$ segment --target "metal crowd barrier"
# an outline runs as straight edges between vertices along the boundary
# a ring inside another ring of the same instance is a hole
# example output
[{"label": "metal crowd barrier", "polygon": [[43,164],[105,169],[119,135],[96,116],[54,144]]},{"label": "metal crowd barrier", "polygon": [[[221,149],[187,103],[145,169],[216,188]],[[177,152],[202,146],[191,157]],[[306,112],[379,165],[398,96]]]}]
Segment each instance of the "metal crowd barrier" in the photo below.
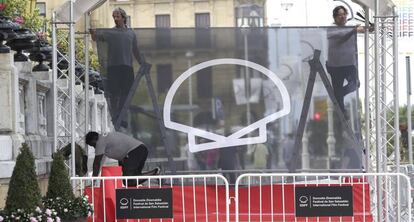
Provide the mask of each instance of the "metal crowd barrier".
[{"label": "metal crowd barrier", "polygon": [[[237,179],[234,187],[230,187],[225,177],[219,174],[209,175],[175,175],[124,177],[119,176],[97,177],[75,177],[71,178],[79,194],[86,194],[94,207],[94,215],[89,221],[107,222],[118,221],[142,222],[151,221],[199,221],[220,221],[289,222],[329,222],[372,222],[412,222],[412,202],[410,180],[406,175],[399,173],[301,173],[294,174],[272,173],[252,173],[240,175]],[[135,186],[132,190],[169,188],[172,192],[172,202],[173,214],[172,218],[155,219],[140,219],[118,220],[116,216],[115,190],[125,190],[131,187],[125,187],[121,181],[125,179],[138,181],[144,179],[148,179],[143,185]],[[351,202],[341,197],[327,197],[326,201],[333,203],[332,215],[318,215],[320,208],[325,206],[320,198],[326,195],[345,195],[347,192]],[[306,213],[316,214],[309,216],[297,210],[303,207],[296,204],[302,204],[306,206],[307,200],[311,201],[318,200],[313,205],[311,210]],[[334,207],[339,205],[349,211]],[[306,195],[301,195],[297,192],[305,192]]]},{"label": "metal crowd barrier", "polygon": [[[89,202],[93,204],[94,212],[92,217],[89,221],[105,222],[114,221],[143,221],[215,221],[220,222],[224,221],[229,222],[229,185],[226,179],[222,175],[215,174],[211,175],[175,175],[124,177],[120,176],[96,177],[72,177],[71,179],[78,194],[88,195]],[[172,193],[174,213],[173,218],[161,219],[140,219],[118,220],[116,216],[115,207],[116,207],[114,191],[118,189],[131,189],[131,187],[127,187],[122,184],[122,180],[133,180],[137,181],[146,179],[147,181],[132,188],[140,189],[161,188],[172,188]]]},{"label": "metal crowd barrier", "polygon": [[[236,222],[243,221],[278,221],[289,222],[296,221],[317,222],[329,221],[336,222],[355,221],[368,222],[372,221],[381,222],[412,222],[411,201],[411,185],[409,179],[406,175],[398,173],[313,173],[283,174],[271,173],[265,174],[245,174],[238,177],[235,186],[235,212]],[[339,206],[338,210],[343,206],[348,206],[346,200],[338,196],[345,195],[344,191],[350,193],[352,203],[348,212],[340,210],[331,213],[325,206]],[[309,190],[312,194],[300,196],[300,190]]]},{"label": "metal crowd barrier", "polygon": [[411,185],[414,186],[414,165],[412,164],[405,164],[400,166],[400,172],[406,174],[410,179]]}]

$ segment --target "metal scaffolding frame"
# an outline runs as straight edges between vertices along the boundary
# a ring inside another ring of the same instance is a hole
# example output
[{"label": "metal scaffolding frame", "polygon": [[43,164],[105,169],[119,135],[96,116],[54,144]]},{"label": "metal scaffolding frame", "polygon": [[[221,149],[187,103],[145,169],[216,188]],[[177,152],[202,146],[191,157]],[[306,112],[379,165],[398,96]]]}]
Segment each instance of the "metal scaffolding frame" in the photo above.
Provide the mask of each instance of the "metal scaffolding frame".
[{"label": "metal scaffolding frame", "polygon": [[[75,23],[73,20],[73,8],[74,0],[71,0],[69,9],[70,21],[58,21],[56,17],[56,12],[53,13],[52,22],[53,58],[53,65],[52,69],[53,77],[53,110],[54,122],[53,126],[54,138],[53,143],[54,151],[71,142],[71,153],[75,154],[75,143],[83,143],[83,135],[89,130],[89,120],[88,116],[89,110],[89,53],[88,48],[89,36],[85,33],[80,33],[83,37],[85,44],[85,61],[76,61],[75,56]],[[76,176],[75,169],[75,158],[71,158],[70,165],[72,176]],[[58,48],[58,45],[68,45],[68,52],[65,52]],[[85,15],[85,26],[87,29],[89,22],[89,16]],[[80,68],[77,76],[75,70],[77,66]],[[62,64],[68,63],[68,66],[63,65],[59,67],[60,62]]]},{"label": "metal scaffolding frame", "polygon": [[[365,61],[366,81],[365,90],[366,94],[365,103],[366,157],[366,161],[367,171],[380,173],[387,172],[399,172],[400,165],[399,128],[399,111],[398,88],[398,38],[397,40],[398,17],[394,6],[389,13],[380,12],[380,8],[384,8],[385,1],[375,0],[374,9],[374,17],[375,30],[374,35],[365,34]],[[376,215],[376,221],[400,221],[407,216],[405,212],[401,212],[399,204],[401,199],[400,190],[401,183],[399,179],[395,181],[388,181],[379,179],[376,181],[378,189],[376,192],[377,200],[373,207],[377,210]],[[396,190],[391,199],[389,194],[390,190]],[[367,13],[365,18],[370,18]],[[369,8],[365,8],[366,14]],[[395,212],[391,214],[387,214],[387,212]]]},{"label": "metal scaffolding frame", "polygon": [[[376,0],[374,13],[375,29],[374,35],[365,34],[365,74],[366,78],[365,87],[365,117],[366,121],[365,125],[366,159],[367,172],[383,172],[392,171],[397,172],[400,164],[399,139],[399,112],[398,89],[398,44],[397,33],[398,18],[394,7],[390,15],[381,15],[379,9],[381,4],[386,4],[382,1]],[[366,17],[369,18],[369,9],[365,7]],[[365,24],[369,25],[368,19]]]},{"label": "metal scaffolding frame", "polygon": [[[369,23],[369,9],[373,10],[373,17],[375,21],[375,30],[374,35],[370,35],[367,30],[365,37],[365,118],[366,172],[384,172],[391,171],[398,172],[400,162],[399,147],[399,116],[398,111],[399,107],[398,96],[398,50],[397,31],[398,19],[394,7],[391,13],[384,13],[380,8],[387,7],[388,1],[375,0],[375,8],[370,4],[364,4],[365,1],[355,1],[364,7],[367,27]],[[88,96],[88,90],[75,90],[78,88],[89,89],[88,76],[89,65],[88,49],[88,35],[84,32],[85,50],[85,73],[85,82],[80,81],[81,76],[75,76],[75,36],[73,16],[73,8],[74,0],[70,0],[70,21],[59,22],[53,17],[52,22],[53,54],[54,119],[54,147],[56,148],[68,142],[72,142],[72,152],[74,152],[74,143],[79,138],[76,134],[78,129],[86,132],[89,126],[88,111],[89,107]],[[68,41],[69,51],[68,57],[57,49],[58,41]],[[102,0],[85,14],[85,26],[87,31],[89,23],[89,13],[106,1]],[[80,98],[85,97],[85,108],[81,110],[76,110],[76,98]],[[57,38],[59,29],[69,29],[69,38]],[[68,69],[60,69],[56,64],[65,59],[69,65]],[[70,85],[62,84],[64,78],[70,81]],[[60,119],[71,120],[69,125]],[[75,87],[75,83],[80,83],[80,87]],[[74,166],[74,157],[71,162]],[[74,168],[71,175],[75,174]]]}]

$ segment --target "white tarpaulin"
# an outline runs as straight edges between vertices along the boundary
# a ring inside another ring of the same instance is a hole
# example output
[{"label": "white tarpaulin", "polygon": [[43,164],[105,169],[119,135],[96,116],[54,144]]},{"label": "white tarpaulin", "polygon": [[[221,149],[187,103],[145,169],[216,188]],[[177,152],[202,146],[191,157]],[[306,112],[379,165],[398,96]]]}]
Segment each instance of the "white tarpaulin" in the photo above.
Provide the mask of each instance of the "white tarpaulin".
[{"label": "white tarpaulin", "polygon": [[[105,0],[74,0],[73,7],[74,8],[73,15],[73,21],[75,22],[79,20],[84,14],[91,11],[95,9],[105,2],[107,1]],[[61,22],[69,22],[70,20],[70,2],[72,1],[67,1],[59,7],[56,11],[56,19]]]}]

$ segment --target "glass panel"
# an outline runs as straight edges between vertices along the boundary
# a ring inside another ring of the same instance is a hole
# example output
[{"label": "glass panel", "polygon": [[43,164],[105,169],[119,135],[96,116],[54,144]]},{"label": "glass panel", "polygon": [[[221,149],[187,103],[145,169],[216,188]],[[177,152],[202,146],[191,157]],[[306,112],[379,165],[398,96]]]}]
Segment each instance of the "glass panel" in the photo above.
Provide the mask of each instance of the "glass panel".
[{"label": "glass panel", "polygon": [[[137,37],[139,48],[153,68],[150,73],[151,78],[160,80],[158,66],[171,63],[172,85],[168,90],[157,90],[156,100],[165,113],[163,125],[167,126],[167,147],[171,150],[179,170],[253,170],[278,169],[284,171],[292,170],[323,169],[335,170],[342,169],[360,171],[363,149],[361,139],[358,93],[357,55],[356,34],[352,28],[305,27],[300,28],[209,28],[211,45],[200,49],[196,43],[197,29],[189,28],[171,28],[167,34],[170,44],[160,48],[162,38],[153,37],[164,34],[156,29],[137,29],[128,31],[128,35]],[[145,78],[142,78],[134,94],[132,103],[124,119],[129,122],[124,130],[146,143],[151,148],[150,157],[165,161],[167,153],[162,139],[158,122],[153,115],[148,115],[153,109]],[[102,68],[101,73],[108,77],[125,78],[120,66],[131,66],[135,75],[139,68],[131,54],[133,42],[127,42],[112,29],[103,29],[96,32],[103,37],[98,42],[99,57]],[[120,81],[113,81],[106,85],[105,95],[112,100],[120,100],[132,83],[121,79]],[[106,58],[115,53],[123,56],[125,64],[116,64],[115,69],[107,64],[114,63]],[[310,79],[311,73],[311,64],[318,72],[314,80]],[[331,101],[327,89],[331,89],[331,77],[334,81]],[[320,52],[320,57],[313,62],[314,52]],[[188,77],[183,77],[184,73],[191,76],[191,84]],[[307,87],[313,90],[307,93]],[[119,84],[113,87],[108,84]]]}]

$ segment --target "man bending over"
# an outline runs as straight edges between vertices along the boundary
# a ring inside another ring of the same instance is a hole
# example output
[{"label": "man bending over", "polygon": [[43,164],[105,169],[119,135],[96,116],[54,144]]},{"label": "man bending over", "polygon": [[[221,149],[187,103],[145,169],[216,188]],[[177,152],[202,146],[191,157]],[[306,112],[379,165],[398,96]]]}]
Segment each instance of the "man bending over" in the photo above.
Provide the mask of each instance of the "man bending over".
[{"label": "man bending over", "polygon": [[[153,175],[158,175],[160,170],[158,167],[148,172],[141,173],[148,155],[148,149],[142,142],[134,138],[119,132],[111,132],[105,135],[99,134],[93,131],[91,131],[86,134],[85,138],[86,144],[87,144],[95,148],[95,156],[93,164],[93,176],[98,176],[100,172],[102,159],[105,156],[117,160],[122,169],[122,176],[128,176]],[[124,185],[131,186],[136,186],[138,182],[134,179],[129,179],[127,184],[123,181]],[[145,180],[140,180],[139,183],[145,182]]]}]

